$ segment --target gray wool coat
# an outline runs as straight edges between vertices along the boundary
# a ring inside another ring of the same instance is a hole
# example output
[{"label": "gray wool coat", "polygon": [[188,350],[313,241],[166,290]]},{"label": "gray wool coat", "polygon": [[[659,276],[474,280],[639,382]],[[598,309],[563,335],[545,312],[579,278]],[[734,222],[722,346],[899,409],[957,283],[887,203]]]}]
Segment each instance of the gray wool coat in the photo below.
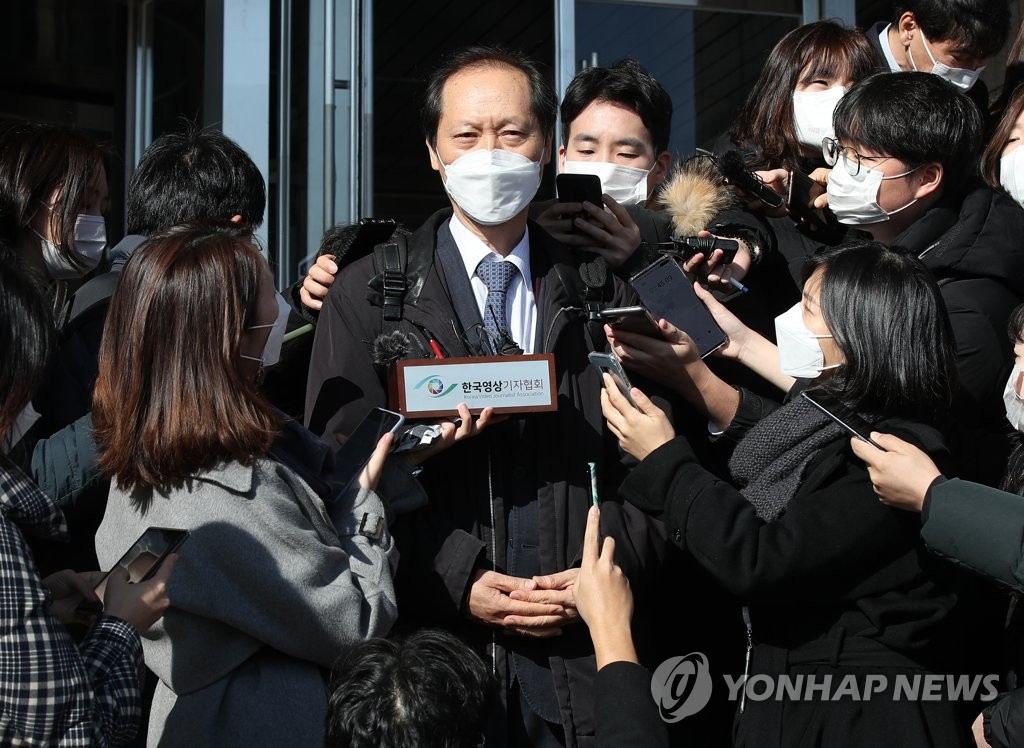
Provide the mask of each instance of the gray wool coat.
[{"label": "gray wool coat", "polygon": [[349,645],[367,638],[387,634],[397,615],[392,576],[397,559],[380,498],[372,491],[352,490],[328,508],[294,472],[273,460],[259,459],[248,467],[232,461],[196,475],[167,495],[145,490],[151,501],[143,514],[131,504],[132,495],[112,485],[104,519],[95,538],[101,568],[110,568],[149,526],[189,529],[192,533],[179,550],[180,559],[169,584],[170,610],[142,639],[146,663],[159,678],[149,723],[149,746],[322,746],[328,696],[323,673]]}]

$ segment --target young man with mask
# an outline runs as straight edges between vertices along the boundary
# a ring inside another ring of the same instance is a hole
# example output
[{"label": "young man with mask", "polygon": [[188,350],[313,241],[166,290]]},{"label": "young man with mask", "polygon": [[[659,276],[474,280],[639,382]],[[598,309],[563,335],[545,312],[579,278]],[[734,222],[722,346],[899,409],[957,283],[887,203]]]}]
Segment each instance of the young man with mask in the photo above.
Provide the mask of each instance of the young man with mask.
[{"label": "young man with mask", "polygon": [[[656,258],[656,250],[640,247],[665,242],[675,233],[668,213],[651,210],[656,192],[669,178],[673,158],[668,149],[673,107],[670,95],[656,79],[634,59],[624,59],[606,68],[592,67],[579,72],[568,86],[560,108],[562,135],[558,164],[559,173],[596,175],[602,180],[603,205],[553,202],[535,204],[536,221],[563,244],[602,256],[625,279]],[[766,240],[757,219],[736,208],[717,213],[708,226],[714,234],[739,239],[742,250],[731,268],[737,280],[744,276]]]},{"label": "young man with mask", "polygon": [[897,9],[891,24],[877,23],[865,33],[869,42],[880,51],[891,72],[910,71],[930,72],[949,82],[973,100],[985,120],[989,112],[988,89],[979,76],[991,58],[1000,51],[1010,29],[1010,13],[1008,0],[910,0]]},{"label": "young man with mask", "polygon": [[954,416],[965,475],[984,482],[997,482],[1005,462],[1007,445],[998,439],[985,451],[982,436],[1004,434],[1002,389],[1007,377],[1010,348],[1005,331],[1010,312],[1024,297],[1024,250],[1019,242],[1024,233],[1024,214],[1012,199],[987,187],[976,175],[976,163],[981,144],[981,115],[961,92],[926,73],[889,73],[872,76],[855,85],[838,104],[835,115],[836,139],[826,139],[825,160],[833,164],[827,183],[827,204],[841,223],[868,232],[874,239],[918,254],[938,280],[955,338],[960,385]]},{"label": "young man with mask", "polygon": [[[344,267],[324,302],[315,338],[307,396],[307,425],[328,440],[351,431],[370,408],[386,405],[386,370],[399,358],[429,358],[431,349],[447,356],[492,355],[511,349],[554,354],[558,411],[513,416],[427,460],[420,476],[430,498],[429,506],[401,518],[392,528],[402,557],[396,581],[403,626],[438,625],[458,633],[482,652],[503,684],[501,708],[488,724],[488,744],[577,745],[593,736],[593,658],[586,629],[579,625],[572,594],[591,495],[586,463],[595,462],[604,494],[610,496],[625,470],[600,418],[601,375],[586,360],[591,347],[605,348],[601,326],[588,326],[572,276],[581,259],[528,220],[528,210],[551,154],[556,101],[551,84],[531,60],[499,47],[474,47],[454,52],[429,78],[421,114],[428,156],[451,200],[451,208],[435,214],[408,238],[406,268],[422,269],[404,297],[401,318],[385,324],[383,276],[372,255]],[[664,546],[656,528],[630,507],[608,501],[602,515],[602,529],[624,553],[619,560],[639,595],[647,585],[642,570]],[[603,300],[611,306],[629,301],[628,288],[609,276]],[[464,416],[465,436],[475,431],[467,410]]]}]

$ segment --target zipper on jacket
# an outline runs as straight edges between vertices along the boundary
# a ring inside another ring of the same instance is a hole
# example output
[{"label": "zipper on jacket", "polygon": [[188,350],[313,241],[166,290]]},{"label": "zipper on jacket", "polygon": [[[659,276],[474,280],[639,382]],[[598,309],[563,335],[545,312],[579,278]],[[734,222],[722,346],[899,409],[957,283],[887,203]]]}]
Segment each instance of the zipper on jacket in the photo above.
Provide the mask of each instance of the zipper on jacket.
[{"label": "zipper on jacket", "polygon": [[752,647],[752,628],[750,614],[748,606],[743,606],[741,611],[747,635],[745,662],[743,678],[743,693],[742,691],[739,710],[740,714],[744,713],[746,696],[746,687],[749,676]]},{"label": "zipper on jacket", "polygon": [[[496,529],[495,520],[492,466],[492,455],[493,445],[488,443],[487,460],[488,493],[490,513],[491,527],[492,571],[496,571],[496,557],[497,553],[496,542]],[[496,630],[492,630],[491,654],[492,664],[492,676],[497,677],[496,652],[497,645],[496,640]]]}]

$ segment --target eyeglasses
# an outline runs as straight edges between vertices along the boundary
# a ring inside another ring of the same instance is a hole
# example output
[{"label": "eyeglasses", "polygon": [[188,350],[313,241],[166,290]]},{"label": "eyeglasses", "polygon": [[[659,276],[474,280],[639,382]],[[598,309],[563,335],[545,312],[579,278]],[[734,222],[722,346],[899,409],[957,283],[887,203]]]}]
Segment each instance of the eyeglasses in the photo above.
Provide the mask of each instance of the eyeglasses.
[{"label": "eyeglasses", "polygon": [[824,160],[829,167],[835,167],[841,156],[845,168],[850,176],[857,176],[860,172],[862,160],[869,162],[869,168],[872,163],[879,163],[894,157],[890,156],[866,156],[859,153],[849,146],[841,146],[838,141],[830,137],[825,137],[822,142],[822,151]]}]

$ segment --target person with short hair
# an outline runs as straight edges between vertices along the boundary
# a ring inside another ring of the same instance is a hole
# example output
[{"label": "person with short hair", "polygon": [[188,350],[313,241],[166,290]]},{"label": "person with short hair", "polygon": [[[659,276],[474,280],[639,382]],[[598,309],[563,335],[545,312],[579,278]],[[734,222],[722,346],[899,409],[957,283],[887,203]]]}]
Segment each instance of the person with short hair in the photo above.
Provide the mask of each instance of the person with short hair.
[{"label": "person with short hair", "polygon": [[[577,745],[594,734],[591,684],[594,671],[588,635],[579,625],[571,593],[591,495],[586,463],[594,462],[607,497],[626,466],[602,427],[598,398],[601,380],[587,359],[589,352],[606,344],[582,311],[580,258],[529,220],[528,211],[552,152],[556,102],[552,84],[533,60],[503,48],[477,46],[454,51],[429,77],[421,116],[427,153],[451,201],[451,208],[437,212],[407,238],[406,268],[419,272],[403,299],[401,319],[384,320],[384,278],[372,255],[344,267],[324,302],[316,332],[307,397],[307,425],[326,439],[351,432],[368,409],[387,403],[387,374],[397,360],[493,356],[519,352],[554,354],[558,411],[515,415],[492,425],[487,411],[475,422],[467,410],[462,422],[475,436],[424,462],[421,479],[431,500],[427,506],[398,520],[394,531],[404,561],[396,581],[403,618],[408,626],[444,626],[485,652],[501,683],[501,707],[488,716],[487,735],[513,744]],[[664,546],[657,528],[638,512],[610,501],[605,511],[606,531],[620,541],[622,567],[642,591],[642,574]],[[623,305],[633,297],[621,280],[609,274],[598,289],[602,305]]]},{"label": "person with short hair", "polygon": [[833,166],[827,180],[827,204],[841,223],[866,231],[875,239],[916,253],[937,279],[954,334],[960,385],[953,411],[957,427],[953,435],[953,448],[963,475],[987,483],[998,482],[1007,451],[1001,397],[1010,349],[1004,332],[1010,312],[1024,297],[1024,249],[1018,240],[1024,233],[1024,213],[1013,200],[977,179],[976,164],[982,141],[981,115],[965,96],[932,74],[912,73],[880,73],[857,84],[839,103],[835,116],[836,138],[826,141],[825,158]]},{"label": "person with short hair", "polygon": [[327,745],[339,748],[478,748],[482,741],[485,718],[496,696],[496,683],[484,661],[466,644],[450,633],[435,629],[425,629],[396,640],[378,638],[359,643],[338,659],[334,666],[329,707]]},{"label": "person with short hair", "polygon": [[337,496],[337,487],[320,488],[278,453],[279,432],[289,427],[260,393],[257,380],[279,352],[289,305],[275,292],[271,271],[245,227],[186,224],[158,233],[142,244],[127,262],[111,302],[92,412],[100,466],[112,482],[106,512],[95,539],[98,558],[107,566],[150,525],[191,531],[170,590],[173,605],[143,645],[147,664],[159,677],[149,722],[149,743],[229,746],[322,744],[328,698],[321,668],[329,668],[340,650],[358,641],[387,633],[397,615],[392,576],[397,557],[387,523],[393,515],[374,490],[392,439],[383,436],[356,486]]},{"label": "person with short hair", "polygon": [[1008,0],[908,0],[896,6],[892,23],[879,22],[865,32],[867,40],[883,55],[890,72],[915,71],[934,74],[945,80],[970,97],[985,122],[989,111],[988,88],[979,77],[986,65],[1002,48],[1010,29],[1010,10]]}]

